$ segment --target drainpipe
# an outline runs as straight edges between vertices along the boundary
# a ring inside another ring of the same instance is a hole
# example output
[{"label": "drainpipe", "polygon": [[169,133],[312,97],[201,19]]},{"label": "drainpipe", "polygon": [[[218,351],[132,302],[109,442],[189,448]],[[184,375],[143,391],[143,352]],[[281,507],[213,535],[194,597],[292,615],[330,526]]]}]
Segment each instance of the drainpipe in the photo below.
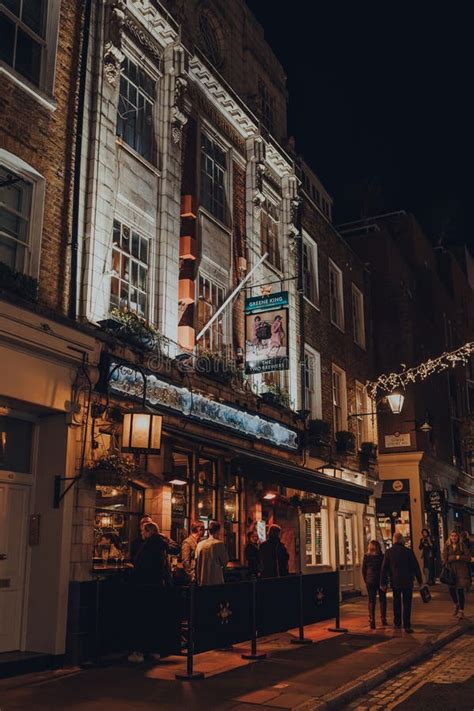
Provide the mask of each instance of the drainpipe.
[{"label": "drainpipe", "polygon": [[299,306],[300,347],[299,351],[300,377],[300,411],[306,410],[306,393],[305,386],[306,372],[305,349],[305,321],[304,312],[305,308],[304,293],[304,276],[303,253],[302,216],[302,202],[300,202],[297,209],[296,222],[296,226],[298,231],[297,248],[297,274],[298,276],[297,283]]},{"label": "drainpipe", "polygon": [[87,67],[92,7],[92,0],[85,0],[83,35],[83,39],[81,51],[78,99],[78,110],[75,145],[75,162],[73,188],[73,200],[71,246],[71,260],[68,316],[75,321],[77,317],[77,295],[79,228],[79,213],[81,169],[82,139],[84,120]]}]

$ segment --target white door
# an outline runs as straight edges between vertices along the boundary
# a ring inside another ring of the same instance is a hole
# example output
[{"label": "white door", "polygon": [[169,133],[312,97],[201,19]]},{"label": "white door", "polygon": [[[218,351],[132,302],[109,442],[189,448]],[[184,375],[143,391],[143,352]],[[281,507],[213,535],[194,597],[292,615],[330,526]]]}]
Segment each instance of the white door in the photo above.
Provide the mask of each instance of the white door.
[{"label": "white door", "polygon": [[20,485],[6,483],[0,481],[0,652],[12,651],[20,649],[26,563],[26,540],[28,519],[29,487]]}]

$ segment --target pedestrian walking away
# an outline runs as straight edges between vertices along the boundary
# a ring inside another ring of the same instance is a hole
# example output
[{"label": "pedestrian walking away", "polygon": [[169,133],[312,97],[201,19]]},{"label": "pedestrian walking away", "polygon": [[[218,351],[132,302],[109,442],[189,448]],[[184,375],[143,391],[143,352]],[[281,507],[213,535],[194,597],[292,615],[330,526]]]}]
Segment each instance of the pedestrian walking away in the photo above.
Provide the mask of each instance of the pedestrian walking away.
[{"label": "pedestrian walking away", "polygon": [[425,577],[424,582],[430,585],[435,585],[435,548],[433,540],[428,529],[424,528],[422,531],[422,536],[419,545],[419,549],[422,553],[423,572]]},{"label": "pedestrian walking away", "polygon": [[383,626],[387,626],[387,606],[386,593],[380,586],[383,555],[380,543],[376,540],[371,540],[368,545],[367,553],[364,556],[362,567],[362,573],[367,589],[368,597],[369,619],[369,624],[371,629],[376,629],[376,605],[377,595],[379,596],[380,604],[381,622]]},{"label": "pedestrian walking away", "polygon": [[280,539],[281,529],[278,525],[273,524],[269,527],[267,540],[262,543],[259,550],[262,574],[262,577],[268,578],[285,576],[289,574],[288,564],[289,556],[287,549]]},{"label": "pedestrian walking away", "polygon": [[449,591],[455,606],[453,614],[460,619],[464,618],[465,598],[465,592],[470,589],[471,581],[470,568],[471,554],[465,543],[461,541],[460,534],[456,531],[452,531],[443,551],[443,564],[448,567],[453,577],[453,585],[449,585]]},{"label": "pedestrian walking away", "polygon": [[394,624],[395,628],[401,628],[402,624],[406,632],[413,633],[411,622],[411,613],[414,579],[416,578],[420,587],[423,583],[420,567],[413,551],[405,546],[404,537],[400,532],[396,532],[393,537],[393,546],[385,552],[381,573],[381,588],[386,591],[389,580],[393,593],[393,608]]},{"label": "pedestrian walking away", "polygon": [[196,582],[200,585],[216,585],[224,583],[224,570],[229,560],[227,552],[224,543],[219,540],[219,536],[221,527],[220,523],[216,521],[211,521],[208,528],[209,532],[209,537],[199,542],[196,551]]}]

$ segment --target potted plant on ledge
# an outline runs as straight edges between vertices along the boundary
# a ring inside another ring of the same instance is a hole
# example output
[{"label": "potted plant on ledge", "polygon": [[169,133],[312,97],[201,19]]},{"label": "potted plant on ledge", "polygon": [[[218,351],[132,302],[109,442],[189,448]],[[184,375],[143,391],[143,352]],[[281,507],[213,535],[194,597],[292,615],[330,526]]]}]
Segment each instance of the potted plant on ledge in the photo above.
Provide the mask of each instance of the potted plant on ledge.
[{"label": "potted plant on ledge", "polygon": [[126,486],[131,479],[137,476],[140,470],[132,458],[125,458],[115,452],[108,452],[94,461],[87,467],[86,472],[91,480],[93,480],[96,486],[106,486],[121,487]]},{"label": "potted plant on ledge", "polygon": [[159,331],[150,323],[145,319],[133,311],[125,309],[112,308],[108,318],[99,322],[100,326],[106,331],[120,338],[134,346],[138,346],[147,350],[153,350],[160,347],[161,336]]},{"label": "potted plant on ledge", "polygon": [[377,445],[372,442],[362,442],[360,452],[360,466],[363,471],[369,469],[370,465],[375,465],[377,461]]},{"label": "potted plant on ledge", "polygon": [[340,454],[351,454],[355,452],[355,447],[356,443],[355,436],[352,432],[346,431],[337,431],[335,435],[336,443],[336,451]]},{"label": "potted plant on ledge", "polygon": [[260,396],[264,402],[279,407],[290,408],[290,397],[288,392],[285,388],[281,388],[277,383],[268,383],[264,392],[260,393]]},{"label": "potted plant on ledge", "polygon": [[309,421],[308,434],[308,441],[310,446],[319,447],[329,446],[331,430],[329,422],[321,419],[312,419]]},{"label": "potted plant on ledge", "polygon": [[197,357],[195,361],[195,372],[225,383],[230,383],[237,376],[238,372],[235,362],[219,352],[208,350],[203,350]]}]

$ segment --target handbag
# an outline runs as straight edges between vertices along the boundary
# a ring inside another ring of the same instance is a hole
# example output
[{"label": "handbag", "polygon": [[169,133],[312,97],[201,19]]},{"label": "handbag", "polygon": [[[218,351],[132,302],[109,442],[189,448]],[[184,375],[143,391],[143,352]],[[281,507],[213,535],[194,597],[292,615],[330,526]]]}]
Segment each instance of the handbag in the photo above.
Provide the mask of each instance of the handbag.
[{"label": "handbag", "polygon": [[423,602],[423,603],[427,603],[431,601],[432,597],[429,589],[427,585],[423,585],[419,590],[421,598]]},{"label": "handbag", "polygon": [[440,575],[440,582],[449,586],[450,587],[454,587],[456,583],[456,579],[454,574],[452,570],[449,566],[443,565]]}]

